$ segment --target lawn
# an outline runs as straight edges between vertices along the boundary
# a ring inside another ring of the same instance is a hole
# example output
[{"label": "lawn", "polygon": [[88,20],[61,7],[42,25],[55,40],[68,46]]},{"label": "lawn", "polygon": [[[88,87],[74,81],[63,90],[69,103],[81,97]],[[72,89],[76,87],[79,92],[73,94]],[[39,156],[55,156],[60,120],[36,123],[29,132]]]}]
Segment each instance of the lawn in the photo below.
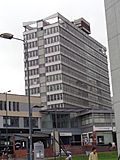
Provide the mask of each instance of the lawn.
[{"label": "lawn", "polygon": [[[101,160],[117,160],[117,152],[100,152],[102,153],[98,153],[98,159]],[[73,156],[73,160],[88,160],[88,156],[84,155],[81,155],[77,156]]]},{"label": "lawn", "polygon": [[[117,152],[102,152],[98,153],[98,159],[101,160],[117,160]],[[77,156],[73,156],[72,159],[73,160],[88,160],[88,156],[84,155],[75,155]],[[62,157],[60,158],[60,157],[56,159],[58,160],[65,160],[66,157]],[[48,159],[50,160],[54,160],[54,158],[50,158],[52,159]]]}]

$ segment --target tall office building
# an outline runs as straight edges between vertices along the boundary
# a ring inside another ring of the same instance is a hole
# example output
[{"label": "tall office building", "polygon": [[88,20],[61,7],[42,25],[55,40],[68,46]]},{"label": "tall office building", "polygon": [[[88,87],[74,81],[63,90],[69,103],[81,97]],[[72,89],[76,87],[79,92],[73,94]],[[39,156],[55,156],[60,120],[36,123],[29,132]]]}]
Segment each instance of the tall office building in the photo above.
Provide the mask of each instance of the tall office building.
[{"label": "tall office building", "polygon": [[119,155],[120,153],[120,1],[118,0],[105,0],[105,5],[106,19],[107,27],[108,37],[109,51],[111,66],[112,83],[113,91],[113,105],[115,113],[116,125],[117,140],[118,150]]},{"label": "tall office building", "polygon": [[[36,21],[22,23],[25,30],[23,34],[25,39],[28,43],[29,61],[30,89],[30,95],[40,95],[42,103],[45,107],[46,105],[48,109],[53,108],[88,108],[105,109],[111,107],[110,89],[109,85],[108,70],[107,58],[106,53],[106,48],[94,39],[89,36],[90,32],[90,25],[87,21],[82,18],[71,22],[58,13],[44,19]],[[27,81],[26,62],[25,65],[25,90],[27,96]]]}]

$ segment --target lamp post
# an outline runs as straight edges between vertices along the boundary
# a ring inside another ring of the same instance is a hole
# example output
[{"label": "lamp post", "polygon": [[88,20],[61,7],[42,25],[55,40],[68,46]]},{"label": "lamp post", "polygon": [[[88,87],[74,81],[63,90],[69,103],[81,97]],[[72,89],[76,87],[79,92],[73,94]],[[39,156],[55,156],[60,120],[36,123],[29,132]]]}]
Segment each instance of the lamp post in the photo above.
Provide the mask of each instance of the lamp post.
[{"label": "lamp post", "polygon": [[8,102],[7,98],[7,94],[12,91],[10,90],[6,91],[8,92],[4,92],[5,96],[5,104],[6,116],[5,120],[6,130],[6,143],[7,141],[6,146],[6,150],[7,160],[8,158],[8,107],[7,102]]},{"label": "lamp post", "polygon": [[27,96],[28,94],[28,103],[29,117],[29,154],[28,152],[29,156],[29,159],[32,160],[32,119],[31,121],[32,116],[32,112],[30,100],[30,87],[29,72],[29,68],[28,53],[28,44],[26,40],[14,37],[15,36],[9,33],[2,33],[4,34],[0,34],[1,39],[2,38],[9,39],[9,40],[14,39],[20,41],[22,41],[24,43],[25,55],[26,62],[27,68],[27,75],[28,89]]}]

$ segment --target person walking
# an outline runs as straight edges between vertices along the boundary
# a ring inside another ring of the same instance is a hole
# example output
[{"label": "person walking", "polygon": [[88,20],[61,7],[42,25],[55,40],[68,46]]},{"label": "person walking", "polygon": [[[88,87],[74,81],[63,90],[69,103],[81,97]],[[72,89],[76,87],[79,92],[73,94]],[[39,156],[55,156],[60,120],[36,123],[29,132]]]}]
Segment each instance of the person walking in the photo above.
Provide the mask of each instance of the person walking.
[{"label": "person walking", "polygon": [[98,160],[98,157],[97,152],[95,146],[94,148],[93,146],[92,151],[89,155],[89,160]]}]

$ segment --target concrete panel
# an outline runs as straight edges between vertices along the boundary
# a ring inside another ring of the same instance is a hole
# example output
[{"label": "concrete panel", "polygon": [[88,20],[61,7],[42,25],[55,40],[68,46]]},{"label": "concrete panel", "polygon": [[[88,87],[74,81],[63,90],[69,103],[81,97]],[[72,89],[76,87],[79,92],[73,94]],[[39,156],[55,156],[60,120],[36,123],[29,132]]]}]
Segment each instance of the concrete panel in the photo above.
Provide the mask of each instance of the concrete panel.
[{"label": "concrete panel", "polygon": [[119,37],[120,31],[120,1],[118,0],[105,0],[106,17],[107,23],[108,40],[109,46],[110,57],[111,65],[111,70],[113,90],[113,105],[115,113],[116,130],[117,134],[117,140],[118,150],[118,154],[120,154],[120,119],[120,35]]},{"label": "concrete panel", "polygon": [[105,0],[105,8],[107,9],[111,7],[115,4],[117,4],[115,3],[119,1],[117,0]]},{"label": "concrete panel", "polygon": [[46,86],[44,86],[40,88],[41,92],[42,94],[42,92],[46,92]]},{"label": "concrete panel", "polygon": [[38,46],[43,46],[44,44],[44,40],[43,39],[38,41]]},{"label": "concrete panel", "polygon": [[45,73],[45,68],[46,67],[42,68],[39,69],[40,73],[40,74]]},{"label": "concrete panel", "polygon": [[120,86],[119,88],[120,84],[120,68],[112,72],[112,80],[113,88],[114,102],[115,103],[120,101]]},{"label": "concrete panel", "polygon": [[111,69],[112,71],[118,68],[119,66],[120,68],[120,56],[119,52],[120,54],[119,44],[118,37],[115,37],[115,38],[109,41],[109,47],[110,55],[109,53],[110,57]]},{"label": "concrete panel", "polygon": [[0,128],[3,128],[3,117],[4,116],[0,117]]},{"label": "concrete panel", "polygon": [[40,58],[39,60],[39,64],[44,64],[45,62],[45,58]]},{"label": "concrete panel", "polygon": [[44,55],[44,50],[43,46],[39,48],[38,53],[40,56],[43,55]]},{"label": "concrete panel", "polygon": [[116,26],[116,22],[115,24],[116,20],[115,9],[114,8],[110,8],[106,13],[106,17],[108,25],[107,26],[108,33],[110,32],[112,34],[108,34],[108,39],[108,40],[113,38],[117,33]]},{"label": "concrete panel", "polygon": [[40,83],[44,83],[46,81],[45,78],[46,77],[40,77]]},{"label": "concrete panel", "polygon": [[19,118],[19,128],[24,128],[24,122],[23,118]]}]

